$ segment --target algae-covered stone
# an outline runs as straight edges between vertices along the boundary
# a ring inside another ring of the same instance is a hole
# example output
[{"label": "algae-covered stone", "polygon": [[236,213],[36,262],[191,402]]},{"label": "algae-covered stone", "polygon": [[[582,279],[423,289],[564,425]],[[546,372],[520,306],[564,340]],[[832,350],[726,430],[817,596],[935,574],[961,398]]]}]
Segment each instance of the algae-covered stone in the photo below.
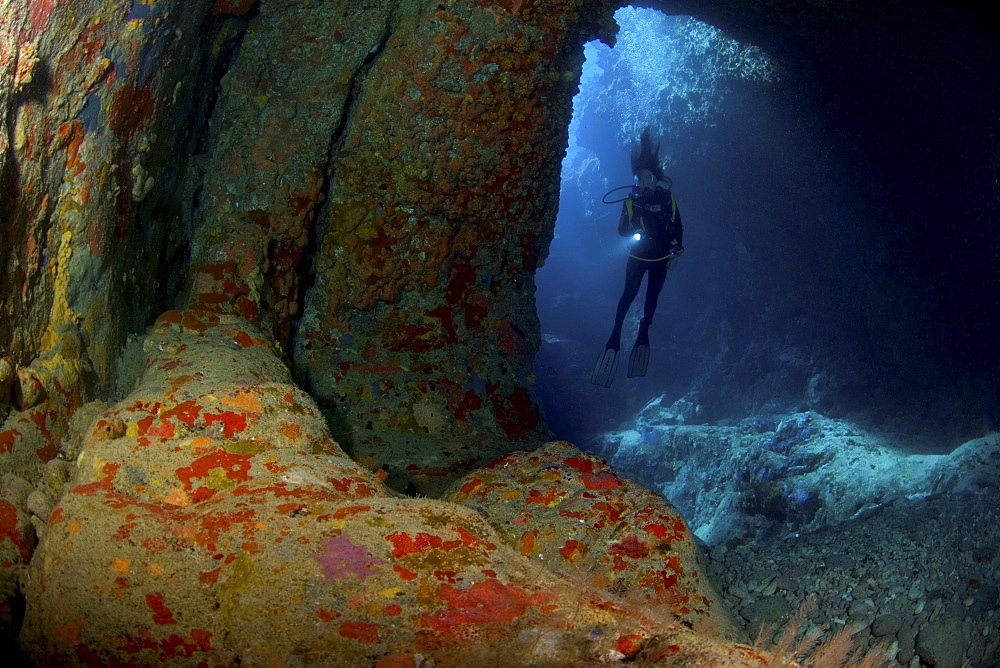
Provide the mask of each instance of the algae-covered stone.
[{"label": "algae-covered stone", "polygon": [[956,668],[961,665],[964,657],[964,648],[962,623],[960,619],[951,617],[944,617],[929,623],[920,630],[917,637],[916,652],[924,663],[940,668]]},{"label": "algae-covered stone", "polygon": [[512,546],[555,570],[581,580],[625,602],[702,632],[726,639],[740,639],[744,637],[705,575],[703,560],[684,519],[662,497],[619,474],[602,459],[582,452],[566,442],[552,442],[537,450],[513,453],[454,482],[445,498],[477,509]]},{"label": "algae-covered stone", "polygon": [[[37,663],[153,664],[158,662],[361,664],[383,657],[433,658],[443,665],[458,665],[472,656],[502,656],[512,663],[589,661],[659,652],[663,643],[697,653],[741,653],[729,645],[715,645],[678,625],[649,626],[649,620],[623,602],[590,586],[568,586],[567,577],[527,558],[485,520],[490,514],[447,501],[398,498],[373,474],[346,457],[331,438],[313,402],[296,388],[263,334],[239,317],[196,310],[165,312],[147,338],[147,370],[132,393],[94,417],[91,427],[79,429],[83,441],[75,473],[48,519],[45,535],[31,562],[26,587],[27,611],[19,642]],[[696,586],[674,596],[667,590],[674,579],[698,578],[691,560],[670,556],[654,570],[637,570],[645,552],[686,552],[676,539],[686,531],[679,518],[661,516],[655,504],[634,508],[612,497],[640,492],[566,445],[558,449],[570,488],[589,498],[575,510],[603,524],[603,562],[627,587],[636,584],[705,614],[712,603]],[[27,559],[29,546],[13,540],[2,543]]]}]

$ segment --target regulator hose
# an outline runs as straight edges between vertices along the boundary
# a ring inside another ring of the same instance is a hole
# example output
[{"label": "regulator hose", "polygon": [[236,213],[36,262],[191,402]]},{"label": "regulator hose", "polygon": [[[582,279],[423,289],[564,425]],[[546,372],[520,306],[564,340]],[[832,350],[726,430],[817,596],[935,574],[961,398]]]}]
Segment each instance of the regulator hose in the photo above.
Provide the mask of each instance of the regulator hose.
[{"label": "regulator hose", "polygon": [[[635,185],[626,185],[614,188],[605,193],[602,198],[602,203],[607,204],[614,204],[622,202],[628,199],[628,195],[622,198],[609,201],[606,198],[613,193],[620,190],[627,189],[631,190],[639,187]],[[668,177],[664,177],[657,182],[657,186],[662,183],[665,184],[665,189],[669,191],[672,187],[672,182]]]}]

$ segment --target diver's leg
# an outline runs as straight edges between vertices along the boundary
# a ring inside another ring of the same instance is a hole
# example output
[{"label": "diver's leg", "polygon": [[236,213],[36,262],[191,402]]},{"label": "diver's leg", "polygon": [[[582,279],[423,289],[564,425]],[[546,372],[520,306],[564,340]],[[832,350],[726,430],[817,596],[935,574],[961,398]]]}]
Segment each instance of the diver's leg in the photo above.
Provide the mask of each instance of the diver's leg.
[{"label": "diver's leg", "polygon": [[591,378],[591,383],[599,386],[610,387],[613,382],[616,373],[621,345],[621,331],[625,317],[632,302],[638,293],[642,278],[645,269],[639,261],[629,258],[626,267],[626,275],[625,286],[617,308],[615,323],[612,333],[604,349],[599,357]]},{"label": "diver's leg", "polygon": [[640,327],[640,331],[648,330],[656,310],[659,296],[665,282],[667,271],[667,261],[660,261],[662,262],[649,263],[648,272],[648,280],[644,306],[643,320]]},{"label": "diver's leg", "polygon": [[620,348],[621,332],[626,315],[640,288],[643,274],[646,269],[645,263],[629,256],[626,267],[626,276],[624,290],[618,304],[613,331],[606,347]]},{"label": "diver's leg", "polygon": [[647,263],[647,269],[649,273],[643,315],[629,361],[628,374],[629,378],[641,377],[646,375],[650,356],[650,348],[648,332],[656,307],[659,294],[663,286],[666,275],[666,263],[661,261],[656,263]]}]

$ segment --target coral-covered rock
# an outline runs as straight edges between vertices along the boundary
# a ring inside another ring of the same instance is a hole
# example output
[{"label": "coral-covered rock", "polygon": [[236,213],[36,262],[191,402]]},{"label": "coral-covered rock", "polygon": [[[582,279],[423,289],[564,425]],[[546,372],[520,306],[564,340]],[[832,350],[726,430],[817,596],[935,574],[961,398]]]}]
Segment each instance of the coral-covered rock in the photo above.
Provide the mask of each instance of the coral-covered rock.
[{"label": "coral-covered rock", "polygon": [[[172,0],[123,4],[96,0],[68,3],[7,1],[0,9],[0,181],[5,235],[0,254],[7,258],[0,293],[0,349],[21,367],[55,346],[64,326],[78,328],[88,343],[80,360],[90,365],[88,384],[107,391],[115,376],[116,356],[128,331],[141,331],[169,298],[170,266],[179,247],[189,242],[176,232],[184,197],[178,197],[178,182],[199,134],[182,127],[215,84],[211,64],[226,56],[222,39],[215,40],[223,23],[203,24],[213,0]],[[37,389],[28,384],[23,393],[27,406]]]},{"label": "coral-covered rock", "polygon": [[582,579],[643,611],[655,610],[691,629],[728,640],[742,639],[744,635],[727,611],[705,575],[703,562],[692,533],[679,513],[659,495],[618,474],[603,459],[584,453],[566,442],[552,442],[535,451],[513,453],[455,482],[444,498],[477,509],[501,535],[523,555],[539,560],[550,568]]},{"label": "coral-covered rock", "polygon": [[337,438],[356,459],[386,471],[391,486],[436,496],[457,476],[516,449],[537,446],[550,438],[528,372],[541,338],[534,308],[532,276],[542,257],[556,213],[558,172],[571,112],[571,95],[583,61],[580,45],[600,32],[600,16],[610,20],[613,3],[563,0],[544,8],[528,3],[456,2],[402,6],[358,90],[352,120],[343,137],[343,155],[331,180],[329,217],[322,229],[316,261],[316,284],[307,298],[295,358],[319,404],[332,416]]},{"label": "coral-covered rock", "polygon": [[[247,29],[242,48],[225,77],[221,98],[213,112],[214,122],[226,128],[211,152],[201,204],[204,217],[195,235],[190,304],[241,314],[271,330],[281,344],[287,343],[291,318],[298,312],[300,271],[312,223],[317,214],[328,173],[331,145],[346,112],[355,74],[372,52],[378,52],[392,3],[366,3],[363,7],[324,2],[306,3],[291,0],[261,3]],[[213,11],[246,12],[239,2],[217,2]]]},{"label": "coral-covered rock", "polygon": [[[147,370],[135,391],[99,415],[85,431],[76,471],[55,509],[34,503],[45,514],[44,535],[29,569],[26,616],[20,639],[26,653],[41,663],[271,662],[416,664],[420,656],[456,666],[474,656],[502,656],[514,666],[543,661],[592,660],[697,650],[712,656],[752,657],[752,650],[703,640],[680,625],[652,619],[596,587],[555,572],[511,546],[485,519],[489,514],[446,501],[398,498],[372,473],[349,460],[330,437],[314,403],[296,387],[264,336],[240,317],[190,309],[163,314],[145,342]],[[595,495],[576,508],[599,525],[591,542],[580,532],[580,552],[610,570],[622,583],[679,606],[683,601],[666,590],[677,580],[694,614],[715,619],[709,596],[696,583],[695,555],[684,550],[681,523],[647,502],[630,505],[613,497],[637,495],[624,480],[564,444],[545,450],[565,470],[565,494]],[[659,569],[638,570],[642,550],[669,551],[681,560]],[[11,514],[6,545],[27,559],[29,547],[17,527],[31,525]],[[552,540],[537,526],[536,551]],[[504,476],[503,462],[483,475]]]},{"label": "coral-covered rock", "polygon": [[8,473],[0,479],[0,643],[9,643],[17,634],[18,626],[21,620],[17,609],[18,579],[29,560],[35,545],[36,534],[28,513],[24,509],[31,490],[30,482]]}]

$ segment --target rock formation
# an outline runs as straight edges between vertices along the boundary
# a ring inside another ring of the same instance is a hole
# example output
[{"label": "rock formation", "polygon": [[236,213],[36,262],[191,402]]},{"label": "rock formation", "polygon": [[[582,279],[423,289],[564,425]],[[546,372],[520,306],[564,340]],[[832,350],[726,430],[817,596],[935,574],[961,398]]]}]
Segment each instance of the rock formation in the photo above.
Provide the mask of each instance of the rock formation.
[{"label": "rock formation", "polygon": [[552,235],[559,164],[585,40],[614,38],[611,0],[465,2],[266,0],[12,0],[0,8],[0,254],[5,262],[0,282],[0,563],[2,632],[37,662],[80,664],[264,661],[393,666],[502,654],[514,663],[639,657],[676,663],[761,662],[756,650],[729,643],[741,634],[702,578],[691,534],[676,512],[598,461],[559,444],[516,456],[551,439],[533,392],[530,371],[539,336],[533,301],[533,275]]},{"label": "rock formation", "polygon": [[[173,661],[369,661],[392,665],[501,653],[512,662],[709,653],[749,657],[753,651],[700,638],[737,639],[740,632],[702,579],[691,534],[671,509],[650,510],[644,491],[607,470],[587,503],[572,506],[601,525],[579,534],[567,564],[604,553],[575,580],[522,549],[524,538],[497,533],[481,512],[451,502],[403,497],[396,490],[438,495],[460,475],[514,450],[539,446],[549,437],[527,374],[539,339],[531,279],[551,235],[560,157],[584,41],[609,32],[611,3],[450,3],[167,2],[8,3],[4,8],[0,52],[4,241],[2,491],[4,630],[35,662],[94,663]],[[588,582],[609,583],[624,559],[648,565],[612,593]],[[604,467],[566,445],[540,456]],[[571,466],[563,472],[566,488],[589,489],[589,472]],[[647,598],[660,610],[658,621],[636,606]],[[663,533],[644,525],[645,516],[662,517]],[[315,401],[294,385],[283,356]],[[608,526],[607,512],[622,516],[627,527]]]},{"label": "rock formation", "polygon": [[[472,656],[501,656],[513,666],[545,661],[612,659],[663,652],[748,659],[753,650],[699,638],[737,639],[741,634],[702,574],[692,535],[681,518],[659,498],[568,445],[552,444],[535,452],[526,470],[543,472],[539,485],[518,484],[517,460],[502,460],[453,493],[463,503],[398,497],[334,443],[314,402],[295,386],[265,335],[241,317],[202,310],[165,312],[145,341],[147,368],[134,391],[87,422],[75,470],[57,506],[37,525],[43,535],[26,577],[27,611],[19,642],[36,663],[104,665],[120,662],[188,661],[215,665],[246,661],[324,665],[416,665],[419,657],[460,664]],[[503,517],[465,500],[518,512],[522,525],[533,509],[563,508],[519,537]],[[529,490],[522,500],[492,501],[478,483],[499,475],[500,483],[487,486],[499,494],[506,478]],[[553,533],[578,537],[558,549],[547,536]],[[10,542],[25,553],[16,530]],[[552,490],[540,501],[537,486]]]}]

